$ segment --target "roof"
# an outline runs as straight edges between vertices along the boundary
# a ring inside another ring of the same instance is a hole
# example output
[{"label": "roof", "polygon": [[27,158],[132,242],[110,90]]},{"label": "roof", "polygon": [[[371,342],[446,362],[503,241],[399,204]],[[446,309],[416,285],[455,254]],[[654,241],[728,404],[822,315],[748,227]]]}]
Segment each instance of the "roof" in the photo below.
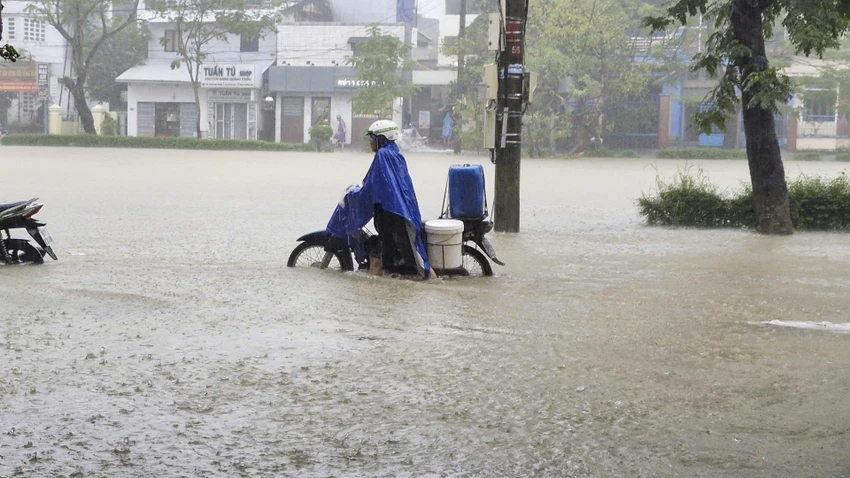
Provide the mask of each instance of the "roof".
[{"label": "roof", "polygon": [[165,61],[156,62],[156,60],[149,63],[133,67],[123,73],[116,78],[116,82],[122,82],[126,83],[135,82],[166,82],[171,83],[175,82],[182,83],[182,82],[189,83],[190,79],[188,72],[182,63],[179,69],[171,69],[171,62]]}]

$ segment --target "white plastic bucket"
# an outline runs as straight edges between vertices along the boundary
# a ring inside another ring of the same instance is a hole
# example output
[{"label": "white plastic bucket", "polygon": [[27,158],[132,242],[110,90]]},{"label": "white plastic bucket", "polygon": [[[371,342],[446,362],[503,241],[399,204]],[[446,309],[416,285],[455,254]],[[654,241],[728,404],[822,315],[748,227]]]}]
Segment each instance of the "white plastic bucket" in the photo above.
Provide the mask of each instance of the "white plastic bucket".
[{"label": "white plastic bucket", "polygon": [[425,229],[427,236],[427,253],[432,268],[439,270],[457,269],[462,267],[462,238],[464,227],[463,221],[451,219],[436,219],[425,222]]}]

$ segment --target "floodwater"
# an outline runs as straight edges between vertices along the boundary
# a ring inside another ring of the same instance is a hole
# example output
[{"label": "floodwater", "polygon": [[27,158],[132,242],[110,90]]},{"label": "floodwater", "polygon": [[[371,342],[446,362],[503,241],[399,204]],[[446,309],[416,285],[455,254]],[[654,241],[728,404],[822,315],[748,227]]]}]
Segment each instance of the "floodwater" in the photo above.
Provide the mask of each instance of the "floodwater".
[{"label": "floodwater", "polygon": [[[840,332],[850,316],[850,235],[802,232],[789,237],[762,237],[747,231],[648,228],[642,225],[634,201],[652,186],[657,170],[669,176],[685,162],[642,159],[525,160],[521,234],[493,234],[492,241],[507,266],[490,279],[455,279],[429,283],[284,267],[299,234],[322,228],[345,186],[362,178],[371,158],[358,152],[325,154],[67,149],[0,147],[0,165],[7,174],[0,201],[40,196],[60,260],[41,267],[0,267],[0,476],[127,477],[527,476],[850,477],[850,334]],[[410,153],[409,162],[425,218],[438,215],[449,164],[484,161],[490,187],[495,169],[485,159]],[[734,186],[748,177],[745,161],[696,162],[716,184]],[[845,163],[786,163],[789,174],[839,174]],[[835,327],[806,329],[780,325],[826,322]]]}]

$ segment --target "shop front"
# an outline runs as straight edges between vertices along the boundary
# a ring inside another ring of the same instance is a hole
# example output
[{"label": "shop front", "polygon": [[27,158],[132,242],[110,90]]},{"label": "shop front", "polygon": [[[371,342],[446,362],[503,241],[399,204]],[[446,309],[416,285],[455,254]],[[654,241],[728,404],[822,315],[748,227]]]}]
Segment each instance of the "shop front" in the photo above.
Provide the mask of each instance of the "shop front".
[{"label": "shop front", "polygon": [[[358,79],[356,70],[346,67],[318,67],[277,66],[269,68],[269,80],[268,87],[275,100],[279,128],[275,132],[275,142],[308,143],[310,126],[325,124],[337,131],[338,125],[337,115],[344,121],[346,130],[346,144],[359,144],[363,134],[376,117],[369,115],[355,115],[352,100],[358,89],[366,85]],[[400,113],[394,118],[398,123],[401,119]]]},{"label": "shop front", "polygon": [[185,69],[171,70],[170,65],[151,62],[151,64],[135,67],[119,76],[118,81],[128,83],[128,136],[169,136],[196,137],[199,127],[203,138],[251,140],[258,140],[258,131],[261,127],[259,115],[261,99],[262,73],[269,65],[245,64],[206,64],[201,67],[198,79],[200,109],[196,103],[194,91]]}]

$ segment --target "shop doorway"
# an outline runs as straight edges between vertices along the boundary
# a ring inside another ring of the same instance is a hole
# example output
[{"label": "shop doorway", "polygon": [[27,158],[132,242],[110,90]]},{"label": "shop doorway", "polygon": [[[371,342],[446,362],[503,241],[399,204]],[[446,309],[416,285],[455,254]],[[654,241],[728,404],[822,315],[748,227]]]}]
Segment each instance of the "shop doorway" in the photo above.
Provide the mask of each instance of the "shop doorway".
[{"label": "shop doorway", "polygon": [[180,103],[155,103],[155,113],[154,111],[155,122],[154,135],[160,137],[179,137],[181,132],[181,107]]},{"label": "shop doorway", "polygon": [[281,97],[281,141],[287,143],[304,143],[304,97]]},{"label": "shop doorway", "polygon": [[219,139],[235,139],[242,140],[253,139],[249,133],[249,110],[255,105],[246,103],[215,103],[215,137]]}]

